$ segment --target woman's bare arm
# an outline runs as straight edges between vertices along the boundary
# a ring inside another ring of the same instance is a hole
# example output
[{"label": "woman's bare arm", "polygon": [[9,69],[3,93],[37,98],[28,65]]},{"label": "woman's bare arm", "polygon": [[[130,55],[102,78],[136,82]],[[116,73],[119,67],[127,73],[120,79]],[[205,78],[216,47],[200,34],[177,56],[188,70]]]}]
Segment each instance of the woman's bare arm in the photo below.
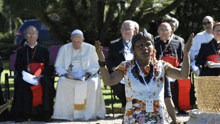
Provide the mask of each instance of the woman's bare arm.
[{"label": "woman's bare arm", "polygon": [[[105,85],[107,86],[111,86],[116,84],[120,82],[122,79],[124,75],[122,71],[118,70],[117,70],[110,74],[109,73],[106,66],[102,67],[100,67],[100,69],[101,75]],[[95,44],[97,54],[99,58],[100,63],[101,62],[105,62],[105,58],[103,53],[102,51],[103,47],[99,45],[101,45],[102,44],[98,41],[96,41]]]},{"label": "woman's bare arm", "polygon": [[100,67],[101,75],[105,85],[108,86],[110,86],[118,84],[122,79],[124,75],[122,71],[118,70],[117,70],[110,74],[109,73],[106,67]]}]

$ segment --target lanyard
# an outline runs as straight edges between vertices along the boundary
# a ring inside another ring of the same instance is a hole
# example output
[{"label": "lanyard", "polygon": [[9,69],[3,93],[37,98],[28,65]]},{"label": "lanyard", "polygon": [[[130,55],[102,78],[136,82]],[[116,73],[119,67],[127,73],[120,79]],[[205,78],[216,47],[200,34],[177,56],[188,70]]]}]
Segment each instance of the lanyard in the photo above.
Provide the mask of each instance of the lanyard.
[{"label": "lanyard", "polygon": [[127,42],[124,40],[122,41],[125,48],[127,47],[129,51],[130,50],[132,45],[131,40],[128,41],[130,42]]},{"label": "lanyard", "polygon": [[160,46],[161,56],[160,54],[159,59],[160,61],[163,56],[164,51],[167,49],[171,42],[171,39],[173,39],[174,34],[172,34],[169,40],[167,45],[163,51],[161,45]]},{"label": "lanyard", "polygon": [[[81,57],[81,62],[82,60],[81,49],[83,48],[80,48],[80,49],[75,57],[73,59],[73,49],[74,49],[73,47],[71,53],[71,57],[70,64],[68,70],[69,73],[73,71],[72,69],[73,65],[73,61],[78,57],[80,56],[78,56],[80,53]],[[82,65],[82,62],[81,63]]]},{"label": "lanyard", "polygon": [[138,68],[140,71],[141,76],[144,82],[148,89],[148,94],[150,99],[151,94],[150,96],[150,88],[153,82],[153,80],[155,76],[154,74],[153,76],[148,84],[146,82],[144,76],[144,74],[141,69],[138,63],[137,64],[137,60],[135,61],[137,66],[138,66]]},{"label": "lanyard", "polygon": [[32,56],[30,63],[29,64],[29,56],[28,45],[27,47],[27,57],[28,67],[27,71],[30,72],[31,71],[30,66],[30,64],[32,61],[34,57],[37,47],[37,45]]}]

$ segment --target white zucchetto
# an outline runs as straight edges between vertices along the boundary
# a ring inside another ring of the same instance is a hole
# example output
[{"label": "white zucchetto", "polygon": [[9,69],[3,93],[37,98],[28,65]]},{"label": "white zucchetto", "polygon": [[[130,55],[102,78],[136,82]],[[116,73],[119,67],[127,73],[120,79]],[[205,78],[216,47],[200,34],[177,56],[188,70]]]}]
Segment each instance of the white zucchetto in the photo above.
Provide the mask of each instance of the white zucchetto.
[{"label": "white zucchetto", "polygon": [[71,35],[78,34],[82,35],[83,37],[83,32],[81,30],[78,29],[74,30],[71,34]]}]

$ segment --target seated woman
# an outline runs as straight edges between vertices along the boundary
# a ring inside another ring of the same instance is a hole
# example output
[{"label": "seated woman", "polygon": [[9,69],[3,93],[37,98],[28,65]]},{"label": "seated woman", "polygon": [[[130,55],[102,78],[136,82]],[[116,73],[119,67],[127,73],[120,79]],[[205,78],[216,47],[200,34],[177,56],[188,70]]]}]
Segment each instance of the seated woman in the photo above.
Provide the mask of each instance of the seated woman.
[{"label": "seated woman", "polygon": [[182,68],[180,69],[174,67],[170,64],[162,60],[157,61],[155,57],[155,51],[153,43],[153,39],[151,39],[150,35],[144,32],[144,34],[140,33],[133,37],[132,48],[134,52],[134,59],[130,61],[123,61],[110,76],[105,66],[105,60],[104,56],[102,52],[102,47],[97,40],[95,44],[100,63],[100,69],[102,77],[106,86],[110,85],[116,85],[124,76],[126,83],[125,81],[126,102],[127,100],[126,107],[124,117],[124,123],[126,124],[135,123],[139,123],[143,124],[148,123],[159,123],[168,124],[168,119],[167,108],[165,107],[164,100],[164,76],[166,76],[177,79],[187,79],[189,74],[190,68],[190,62],[188,53],[192,43],[193,34],[189,39],[184,49],[184,55]]}]

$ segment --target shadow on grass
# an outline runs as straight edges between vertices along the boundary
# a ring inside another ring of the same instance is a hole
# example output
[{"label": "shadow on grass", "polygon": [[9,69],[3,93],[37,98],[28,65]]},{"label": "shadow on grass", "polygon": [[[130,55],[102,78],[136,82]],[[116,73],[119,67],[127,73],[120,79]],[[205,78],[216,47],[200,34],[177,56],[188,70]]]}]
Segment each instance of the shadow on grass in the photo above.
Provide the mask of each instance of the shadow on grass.
[{"label": "shadow on grass", "polygon": [[[3,92],[5,89],[5,84],[1,84],[2,90]],[[9,86],[9,88],[13,88],[14,86],[14,84],[10,83]]]},{"label": "shadow on grass", "polygon": [[103,100],[105,101],[105,105],[108,106],[112,104],[113,102],[113,104],[122,103],[120,101],[116,99],[116,100],[107,99]]},{"label": "shadow on grass", "polygon": [[107,93],[103,93],[103,95],[111,95],[111,92]]}]

